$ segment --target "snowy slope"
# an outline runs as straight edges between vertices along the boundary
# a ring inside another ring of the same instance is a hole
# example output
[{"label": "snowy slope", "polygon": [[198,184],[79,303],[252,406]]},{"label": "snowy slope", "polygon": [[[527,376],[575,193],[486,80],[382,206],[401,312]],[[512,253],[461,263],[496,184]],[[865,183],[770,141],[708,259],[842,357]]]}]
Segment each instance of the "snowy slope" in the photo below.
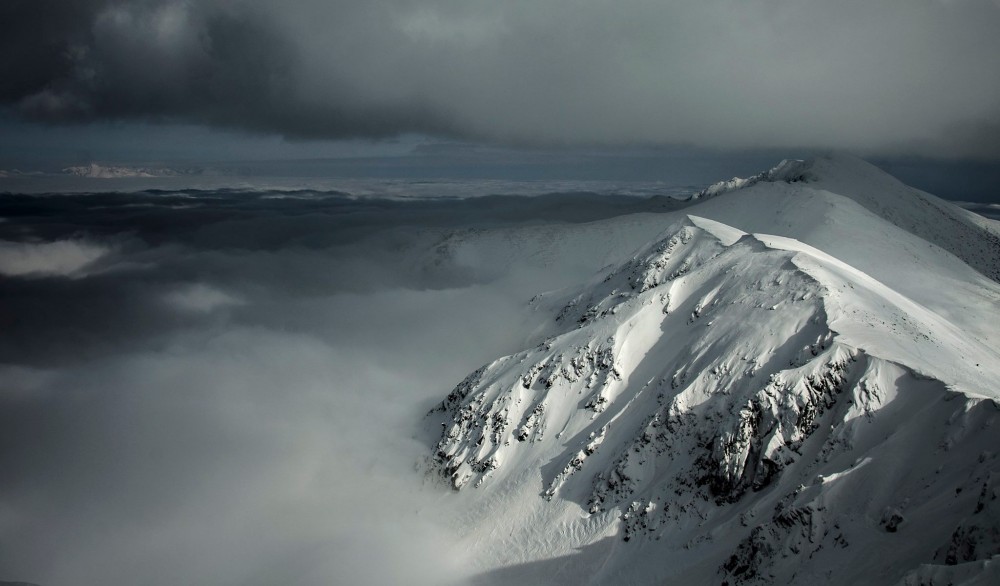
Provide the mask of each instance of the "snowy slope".
[{"label": "snowy slope", "polygon": [[780,235],[800,240],[868,274],[915,301],[935,311],[991,345],[1000,345],[995,324],[984,324],[981,316],[994,312],[1000,299],[995,284],[1000,272],[1000,222],[989,220],[918,190],[906,186],[865,162],[845,155],[802,162],[786,162],[770,172],[770,180],[759,180],[743,189],[724,192],[697,205],[691,212],[718,220],[748,232]]},{"label": "snowy slope", "polygon": [[[1000,355],[997,342],[996,228],[928,195],[910,190],[860,161],[845,158],[784,163],[767,174],[710,188],[684,213],[659,216],[668,229],[641,250],[583,285],[534,298],[539,338],[521,352],[500,358],[469,375],[427,417],[440,436],[427,463],[431,472],[451,485],[464,543],[482,562],[484,582],[627,583],[944,583],[995,578],[1000,556],[1000,463],[995,452],[1000,443]],[[564,246],[548,247],[556,265],[571,262],[573,253]],[[600,243],[626,242],[614,229],[628,224],[617,219]],[[600,235],[595,225],[565,229]],[[575,241],[563,232],[554,241]],[[646,227],[650,216],[632,220]]]}]

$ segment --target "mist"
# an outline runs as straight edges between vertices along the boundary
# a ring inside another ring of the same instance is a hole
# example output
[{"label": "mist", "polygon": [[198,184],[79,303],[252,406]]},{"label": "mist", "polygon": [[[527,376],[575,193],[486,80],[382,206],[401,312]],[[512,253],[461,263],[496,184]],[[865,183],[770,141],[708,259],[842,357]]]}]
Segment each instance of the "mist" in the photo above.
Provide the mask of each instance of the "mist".
[{"label": "mist", "polygon": [[[419,472],[429,447],[423,414],[473,369],[524,344],[532,325],[524,308],[530,295],[571,282],[597,266],[545,267],[534,261],[516,266],[460,247],[481,234],[504,234],[505,227],[539,225],[566,205],[558,196],[399,201],[331,194],[276,199],[265,191],[5,196],[0,228],[0,442],[0,579],[55,585],[214,583],[218,584],[441,584],[462,582],[475,566],[456,547],[452,493]],[[575,221],[665,205],[657,200],[582,196],[595,203]]]}]

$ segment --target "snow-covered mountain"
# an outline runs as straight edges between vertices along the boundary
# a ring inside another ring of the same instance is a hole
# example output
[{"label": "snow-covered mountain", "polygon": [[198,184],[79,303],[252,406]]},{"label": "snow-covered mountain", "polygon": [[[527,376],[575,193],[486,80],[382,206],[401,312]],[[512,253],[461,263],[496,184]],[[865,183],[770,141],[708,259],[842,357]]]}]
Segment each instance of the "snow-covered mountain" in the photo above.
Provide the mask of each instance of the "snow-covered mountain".
[{"label": "snow-covered mountain", "polygon": [[[467,377],[428,415],[428,425],[440,432],[427,467],[451,486],[465,546],[480,560],[486,582],[739,584],[802,583],[902,584],[993,583],[1000,578],[1000,278],[1000,225],[908,187],[856,158],[836,157],[788,162],[755,177],[730,181],[707,188],[683,211],[567,228],[560,244],[543,246],[556,264],[603,249],[621,259],[585,284],[538,296],[530,304],[538,329],[528,348],[485,365]],[[629,226],[655,224],[667,229],[637,252],[627,250]]]}]

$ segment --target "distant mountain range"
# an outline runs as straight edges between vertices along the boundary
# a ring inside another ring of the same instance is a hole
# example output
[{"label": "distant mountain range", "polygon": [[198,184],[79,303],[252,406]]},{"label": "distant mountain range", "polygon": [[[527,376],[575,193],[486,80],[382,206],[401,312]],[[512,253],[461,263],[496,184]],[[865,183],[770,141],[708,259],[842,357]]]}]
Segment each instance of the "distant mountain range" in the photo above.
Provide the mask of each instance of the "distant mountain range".
[{"label": "distant mountain range", "polygon": [[88,165],[67,167],[62,170],[63,173],[80,177],[97,178],[103,179],[112,178],[137,177],[170,177],[188,173],[165,167],[133,167],[127,166],[103,165],[92,163]]}]

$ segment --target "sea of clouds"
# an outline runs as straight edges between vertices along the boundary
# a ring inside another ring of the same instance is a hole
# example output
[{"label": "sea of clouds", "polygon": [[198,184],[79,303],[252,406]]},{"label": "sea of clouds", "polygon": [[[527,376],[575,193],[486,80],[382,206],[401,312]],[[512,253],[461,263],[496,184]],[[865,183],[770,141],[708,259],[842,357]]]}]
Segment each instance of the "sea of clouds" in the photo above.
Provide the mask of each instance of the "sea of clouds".
[{"label": "sea of clouds", "polygon": [[649,207],[655,200],[596,195],[414,199],[238,190],[6,196],[0,201],[0,504],[0,580],[24,580],[45,586],[115,584],[440,584],[463,580],[475,565],[457,548],[449,492],[421,475],[417,465],[428,451],[422,415],[468,373],[491,359],[520,348],[529,329],[524,304],[533,293],[567,284],[567,275],[530,266],[487,266],[454,258],[447,244],[451,239],[509,226],[596,219]]}]

